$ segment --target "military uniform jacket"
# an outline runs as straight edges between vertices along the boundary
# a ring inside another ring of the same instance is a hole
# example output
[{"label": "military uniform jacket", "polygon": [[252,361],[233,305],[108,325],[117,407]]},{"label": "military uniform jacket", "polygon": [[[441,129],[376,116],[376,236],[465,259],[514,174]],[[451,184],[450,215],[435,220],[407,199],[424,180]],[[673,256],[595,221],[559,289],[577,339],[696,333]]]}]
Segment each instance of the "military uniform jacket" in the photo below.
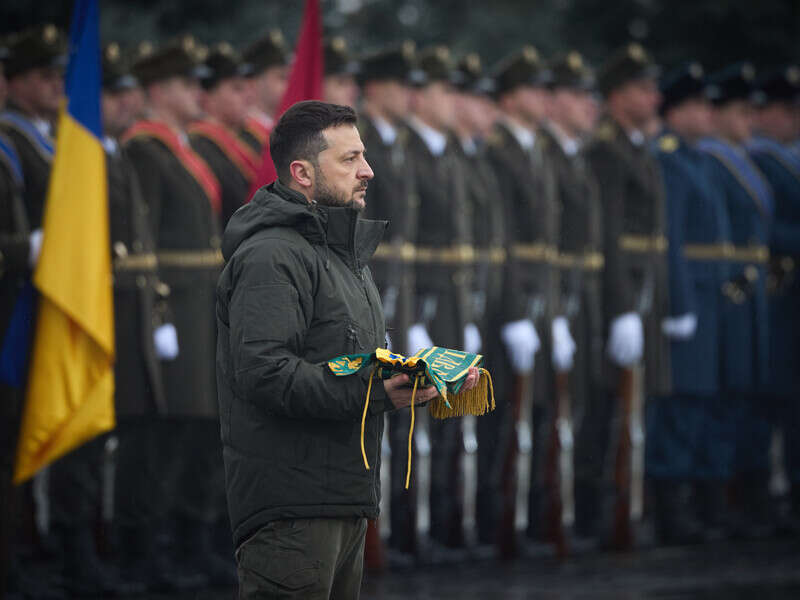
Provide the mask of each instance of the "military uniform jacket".
[{"label": "military uniform jacket", "polygon": [[728,278],[722,289],[725,299],[723,307],[723,345],[724,349],[722,389],[739,392],[751,392],[762,389],[769,381],[768,332],[766,288],[766,269],[768,257],[768,224],[770,219],[772,198],[768,185],[761,174],[743,150],[720,140],[702,140],[697,147],[709,154],[709,167],[717,187],[723,195],[731,229],[732,250]]},{"label": "military uniform jacket", "polygon": [[[645,144],[635,146],[619,125],[610,118],[604,118],[585,152],[598,183],[603,211],[604,250],[605,260],[603,301],[606,329],[615,317],[630,312],[639,312],[643,322],[645,338],[644,360],[645,372],[645,390],[648,395],[665,395],[671,392],[671,373],[668,341],[661,331],[661,322],[669,313],[667,251],[663,189],[658,164]],[[615,385],[614,369],[609,383]]]},{"label": "military uniform jacket", "polygon": [[23,175],[23,198],[31,230],[41,228],[49,178],[55,145],[54,140],[39,129],[31,118],[25,115],[13,102],[9,100],[6,110],[0,113],[0,131],[5,134],[17,152]]},{"label": "military uniform jacket", "polygon": [[558,245],[558,262],[563,314],[567,317],[576,346],[575,363],[570,375],[570,383],[574,396],[579,399],[597,391],[602,382],[603,348],[602,276],[604,265],[602,227],[602,212],[597,184],[582,153],[568,155],[552,132],[546,128],[540,134],[554,173],[560,214]]},{"label": "military uniform jacket", "polygon": [[0,282],[2,286],[0,293],[0,347],[20,289],[29,274],[29,231],[28,220],[22,200],[23,176],[21,162],[13,146],[7,137],[0,135],[0,204]]},{"label": "military uniform jacket", "polygon": [[169,142],[149,134],[132,135],[134,129],[126,135],[125,151],[138,176],[156,242],[160,276],[170,289],[168,304],[177,330],[180,353],[175,360],[161,362],[168,415],[214,417],[218,413],[215,377],[215,287],[222,265],[218,216],[207,191],[208,182],[200,182],[187,163],[176,154]]},{"label": "military uniform jacket", "polygon": [[673,133],[665,131],[656,141],[656,152],[660,165],[665,188],[669,238],[668,260],[671,310],[675,315],[692,314],[697,316],[697,330],[691,339],[671,342],[671,353],[674,393],[679,394],[710,396],[719,391],[722,360],[722,309],[724,302],[721,288],[728,278],[729,266],[724,250],[730,243],[730,225],[723,195],[709,172],[709,158]]},{"label": "military uniform jacket", "polygon": [[465,167],[465,185],[467,192],[467,208],[474,248],[474,267],[472,277],[470,308],[473,320],[480,329],[483,339],[487,339],[489,323],[489,316],[502,303],[503,267],[506,259],[504,210],[500,195],[500,186],[484,147],[473,146],[468,153],[462,143],[456,141],[453,148]]},{"label": "military uniform jacket", "polygon": [[110,146],[107,150],[107,162],[110,232],[113,257],[114,283],[114,309],[116,352],[115,375],[115,399],[116,413],[119,418],[166,414],[166,404],[161,376],[161,368],[155,353],[153,338],[154,331],[165,319],[168,288],[158,280],[155,242],[150,227],[148,208],[143,199],[138,181],[132,167],[119,147]]},{"label": "military uniform jacket", "polygon": [[559,219],[554,177],[539,139],[531,152],[525,151],[505,124],[497,124],[488,141],[488,155],[499,183],[507,227],[507,266],[504,295],[506,304],[504,321],[509,322],[525,318],[533,318],[541,335],[540,321],[546,316],[552,317],[558,304],[557,275],[556,265]]},{"label": "military uniform jacket", "polygon": [[414,352],[405,347],[405,334],[415,315],[414,290],[414,245],[419,203],[419,198],[415,191],[413,175],[407,149],[408,131],[402,128],[397,129],[397,137],[392,144],[386,144],[370,118],[365,116],[359,120],[359,131],[367,152],[367,159],[376,176],[369,183],[366,198],[366,214],[369,219],[389,220],[389,227],[384,239],[374,254],[370,265],[375,282],[382,296],[387,328],[395,350],[401,352]]},{"label": "military uniform jacket", "polygon": [[220,184],[222,199],[221,227],[223,231],[233,213],[248,201],[251,183],[255,178],[260,162],[260,157],[250,146],[239,138],[235,133],[226,131],[221,125],[208,122],[202,122],[192,126],[189,131],[190,142],[192,147],[210,167]]},{"label": "military uniform jacket", "polygon": [[773,140],[757,139],[749,147],[750,155],[772,187],[774,195],[774,216],[770,231],[769,245],[771,251],[770,268],[768,278],[771,376],[774,392],[781,397],[795,397],[800,389],[800,371],[797,366],[800,355],[800,190],[800,155],[796,155]]},{"label": "military uniform jacket", "polygon": [[426,323],[434,344],[447,347],[463,347],[463,328],[470,318],[468,303],[470,268],[473,259],[467,210],[464,166],[455,154],[453,145],[449,142],[441,156],[434,156],[420,135],[409,126],[407,150],[412,167],[412,177],[419,200],[419,211],[417,220],[415,258],[416,296],[416,320]]}]

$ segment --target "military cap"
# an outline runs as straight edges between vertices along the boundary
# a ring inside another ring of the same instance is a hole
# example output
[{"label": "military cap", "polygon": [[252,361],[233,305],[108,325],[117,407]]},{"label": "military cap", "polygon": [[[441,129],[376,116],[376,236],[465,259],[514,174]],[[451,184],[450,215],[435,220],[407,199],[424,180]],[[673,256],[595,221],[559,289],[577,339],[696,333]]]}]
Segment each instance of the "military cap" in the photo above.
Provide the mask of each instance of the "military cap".
[{"label": "military cap", "polygon": [[201,62],[203,51],[192,36],[186,35],[177,40],[151,52],[145,50],[133,66],[133,73],[144,86],[172,77],[186,77],[203,79],[208,73],[208,68]]},{"label": "military cap", "polygon": [[204,58],[203,63],[208,70],[201,79],[201,84],[205,90],[209,90],[213,88],[221,82],[234,77],[243,77],[251,74],[252,66],[248,63],[242,62],[240,55],[236,52],[230,44],[226,42],[222,42],[213,46]]},{"label": "military cap", "polygon": [[445,46],[441,45],[437,45],[426,49],[422,51],[416,56],[415,65],[409,75],[409,81],[413,86],[421,87],[436,82],[442,82],[453,83],[454,77],[453,63],[449,49]]},{"label": "military cap", "polygon": [[364,54],[360,59],[360,69],[357,75],[357,79],[361,85],[369,81],[386,80],[408,81],[409,75],[414,67],[415,55],[415,45],[413,41],[407,40],[402,43]]},{"label": "military cap", "polygon": [[755,100],[760,104],[764,104],[775,101],[780,101],[795,102],[800,101],[800,67],[796,65],[789,65],[769,70],[757,79],[756,85]]},{"label": "military cap", "polygon": [[710,76],[708,80],[708,96],[716,106],[722,105],[735,100],[751,100],[753,95],[756,90],[755,85],[756,70],[750,62],[739,62],[728,66]]},{"label": "military cap", "polygon": [[467,93],[483,95],[490,95],[494,93],[496,85],[494,79],[484,74],[482,64],[479,55],[475,53],[468,53],[461,58],[457,63],[454,73],[453,81],[456,87],[461,91]]},{"label": "military cap", "polygon": [[493,73],[496,84],[496,95],[501,96],[522,86],[545,86],[551,82],[552,76],[550,70],[546,68],[537,50],[532,46],[526,45],[521,49],[502,60],[495,68]]},{"label": "military cap", "polygon": [[579,52],[573,50],[565,54],[560,55],[551,60],[549,66],[552,77],[550,84],[551,88],[570,88],[585,91],[592,91],[596,83],[596,79],[593,71]]},{"label": "military cap", "polygon": [[104,90],[113,92],[136,88],[138,85],[138,81],[132,74],[129,66],[124,59],[119,45],[115,41],[105,45],[103,49],[101,62],[102,66],[102,86]]},{"label": "military cap", "polygon": [[345,39],[339,36],[336,36],[325,40],[323,44],[324,66],[324,71],[325,75],[356,75],[360,68],[359,63],[353,59],[349,50]]},{"label": "military cap", "polygon": [[284,38],[280,31],[276,30],[272,30],[264,36],[255,41],[242,52],[243,61],[252,67],[252,75],[258,75],[268,69],[275,66],[284,66],[288,64],[289,60],[289,55],[286,48]]},{"label": "military cap", "polygon": [[698,62],[687,62],[667,72],[661,80],[660,87],[663,99],[660,109],[662,114],[688,99],[706,95],[707,85],[703,68]]},{"label": "military cap", "polygon": [[47,67],[64,68],[67,63],[67,45],[64,37],[57,27],[51,24],[45,24],[28,29],[13,36],[8,41],[8,56],[4,61],[5,75],[9,79],[33,69]]},{"label": "military cap", "polygon": [[598,83],[599,91],[604,95],[632,81],[651,79],[655,79],[660,75],[660,70],[649,53],[638,43],[632,42],[614,52],[601,68],[598,77]]}]

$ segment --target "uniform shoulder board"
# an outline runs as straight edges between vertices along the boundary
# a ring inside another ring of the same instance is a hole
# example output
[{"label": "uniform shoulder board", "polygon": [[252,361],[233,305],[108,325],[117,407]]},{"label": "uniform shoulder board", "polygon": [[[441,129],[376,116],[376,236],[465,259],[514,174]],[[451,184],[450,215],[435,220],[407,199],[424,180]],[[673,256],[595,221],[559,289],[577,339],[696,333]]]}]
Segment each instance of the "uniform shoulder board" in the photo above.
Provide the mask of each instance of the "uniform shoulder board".
[{"label": "uniform shoulder board", "polygon": [[606,121],[600,124],[595,132],[594,136],[595,140],[608,142],[613,141],[616,137],[616,131],[614,127],[611,123]]},{"label": "uniform shoulder board", "polygon": [[671,134],[666,134],[659,138],[658,146],[661,151],[665,153],[671,153],[675,152],[678,148],[680,144],[679,140],[675,135]]}]

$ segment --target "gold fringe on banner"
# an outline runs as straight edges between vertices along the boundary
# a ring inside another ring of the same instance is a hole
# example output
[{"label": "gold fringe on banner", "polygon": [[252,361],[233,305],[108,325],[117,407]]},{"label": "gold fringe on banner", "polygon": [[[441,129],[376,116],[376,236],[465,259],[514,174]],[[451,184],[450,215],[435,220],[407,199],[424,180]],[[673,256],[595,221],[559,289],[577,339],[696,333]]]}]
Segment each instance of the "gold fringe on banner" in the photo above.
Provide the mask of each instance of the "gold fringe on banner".
[{"label": "gold fringe on banner", "polygon": [[430,414],[435,418],[440,419],[470,415],[481,416],[495,409],[495,401],[492,381],[488,370],[480,368],[480,378],[478,384],[471,390],[448,396],[448,400],[452,408],[448,407],[443,397],[439,396],[430,402],[429,407]]}]

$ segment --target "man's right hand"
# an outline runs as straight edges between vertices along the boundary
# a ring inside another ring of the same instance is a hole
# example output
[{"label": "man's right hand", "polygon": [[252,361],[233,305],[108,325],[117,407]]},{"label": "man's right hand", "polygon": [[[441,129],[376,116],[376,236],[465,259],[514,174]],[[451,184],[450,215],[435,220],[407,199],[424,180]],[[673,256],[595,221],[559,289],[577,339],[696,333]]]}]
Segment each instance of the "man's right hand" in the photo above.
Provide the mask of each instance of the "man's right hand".
[{"label": "man's right hand", "polygon": [[[410,377],[405,374],[400,374],[383,381],[385,390],[390,400],[397,409],[405,408],[411,405],[413,387],[409,387]],[[414,404],[416,405],[431,401],[438,396],[438,391],[433,385],[425,387],[418,387],[414,399]]]}]

